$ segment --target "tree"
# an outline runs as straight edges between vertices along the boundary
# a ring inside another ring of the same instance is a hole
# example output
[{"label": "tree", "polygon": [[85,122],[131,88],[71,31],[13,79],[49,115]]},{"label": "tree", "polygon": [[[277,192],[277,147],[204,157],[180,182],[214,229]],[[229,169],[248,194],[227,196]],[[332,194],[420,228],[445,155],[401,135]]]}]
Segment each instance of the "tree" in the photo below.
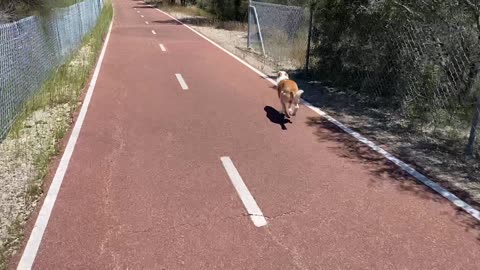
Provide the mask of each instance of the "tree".
[{"label": "tree", "polygon": [[26,16],[32,15],[33,12],[39,12],[41,13],[46,11],[55,5],[58,0],[0,0],[0,23],[4,23],[19,19]]},{"label": "tree", "polygon": [[480,96],[478,95],[477,94],[476,101],[476,107],[473,119],[470,133],[465,152],[467,159],[472,159],[474,156],[474,149],[477,133],[478,126],[480,121]]},{"label": "tree", "polygon": [[[472,159],[474,156],[475,143],[476,141],[478,127],[480,120],[480,92],[479,87],[480,65],[480,61],[475,63],[473,76],[469,94],[474,94],[476,101],[475,110],[473,118],[469,138],[465,150],[465,154],[467,159]],[[470,8],[471,11],[477,25],[478,37],[480,41],[480,6],[471,2],[470,0],[463,0]]]}]

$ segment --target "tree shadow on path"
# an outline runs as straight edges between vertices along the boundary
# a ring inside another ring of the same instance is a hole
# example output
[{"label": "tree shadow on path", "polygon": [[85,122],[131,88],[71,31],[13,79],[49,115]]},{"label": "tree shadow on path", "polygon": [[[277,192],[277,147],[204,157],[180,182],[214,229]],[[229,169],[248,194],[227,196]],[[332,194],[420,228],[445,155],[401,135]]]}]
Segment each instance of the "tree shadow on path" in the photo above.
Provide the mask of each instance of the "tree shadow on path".
[{"label": "tree shadow on path", "polygon": [[[384,157],[342,130],[332,123],[322,117],[310,117],[307,121],[308,126],[315,128],[314,133],[320,142],[330,141],[334,142],[333,146],[328,146],[329,150],[341,157],[355,162],[360,164],[365,168],[369,170],[372,176],[370,180],[372,187],[388,184],[393,184],[399,192],[412,194],[424,200],[431,200],[440,203],[444,203],[451,204],[447,200],[426,186],[419,182],[392,162],[388,160]],[[466,213],[461,209],[454,206],[456,210],[456,215],[451,218],[453,222],[462,226],[468,231],[473,231],[480,242],[480,222],[475,219]],[[454,194],[460,197],[477,209],[479,209],[480,205],[473,200],[469,199],[468,194],[459,194],[457,190]],[[434,176],[429,174],[415,165],[411,165],[416,170],[434,181],[436,180]],[[451,213],[443,213],[446,215],[451,215]],[[385,150],[389,151],[387,146]]]}]

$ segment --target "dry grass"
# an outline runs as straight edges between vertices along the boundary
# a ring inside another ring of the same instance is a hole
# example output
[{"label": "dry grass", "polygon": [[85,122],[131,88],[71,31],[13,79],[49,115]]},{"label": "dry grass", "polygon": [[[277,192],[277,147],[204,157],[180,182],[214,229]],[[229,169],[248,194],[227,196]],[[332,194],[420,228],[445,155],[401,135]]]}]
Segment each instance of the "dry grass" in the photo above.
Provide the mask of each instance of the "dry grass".
[{"label": "dry grass", "polygon": [[[280,65],[290,66],[293,69],[300,69],[304,67],[306,60],[307,40],[308,32],[303,32],[297,33],[294,38],[289,41],[287,34],[277,29],[269,29],[269,31],[264,33],[264,44],[266,52],[268,57],[272,59]],[[259,48],[255,49],[259,51]]]}]

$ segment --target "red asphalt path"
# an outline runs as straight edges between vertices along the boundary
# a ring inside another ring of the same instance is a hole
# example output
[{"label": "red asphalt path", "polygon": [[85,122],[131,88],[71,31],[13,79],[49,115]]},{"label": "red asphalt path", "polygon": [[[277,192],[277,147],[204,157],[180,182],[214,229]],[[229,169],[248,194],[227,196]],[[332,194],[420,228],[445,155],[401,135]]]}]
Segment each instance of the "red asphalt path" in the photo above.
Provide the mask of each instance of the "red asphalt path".
[{"label": "red asphalt path", "polygon": [[[381,158],[357,145],[347,144],[348,139],[304,106],[285,131],[266,117],[264,106],[279,108],[278,98],[267,81],[227,54],[172,19],[138,1],[116,0],[115,19],[107,51],[88,112],[36,258],[33,269],[480,269],[480,244],[473,220],[457,212],[450,203],[413,182]],[[230,157],[268,221],[267,226],[257,228],[252,223],[220,160],[223,155]],[[182,90],[176,76],[181,73],[190,90]],[[352,155],[349,146],[372,158],[367,159]],[[160,50],[159,43],[166,47],[166,53]]]}]

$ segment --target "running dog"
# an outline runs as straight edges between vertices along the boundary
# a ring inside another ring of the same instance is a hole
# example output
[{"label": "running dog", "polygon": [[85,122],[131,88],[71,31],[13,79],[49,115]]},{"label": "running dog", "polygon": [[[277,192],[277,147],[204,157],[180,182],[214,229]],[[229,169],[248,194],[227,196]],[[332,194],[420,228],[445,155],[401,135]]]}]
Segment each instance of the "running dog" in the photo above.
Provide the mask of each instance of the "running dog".
[{"label": "running dog", "polygon": [[295,116],[299,108],[300,99],[304,91],[298,89],[298,85],[292,80],[290,80],[288,74],[284,71],[279,71],[277,75],[277,81],[276,79],[278,96],[280,100],[282,107],[282,113],[288,118],[291,116]]}]

